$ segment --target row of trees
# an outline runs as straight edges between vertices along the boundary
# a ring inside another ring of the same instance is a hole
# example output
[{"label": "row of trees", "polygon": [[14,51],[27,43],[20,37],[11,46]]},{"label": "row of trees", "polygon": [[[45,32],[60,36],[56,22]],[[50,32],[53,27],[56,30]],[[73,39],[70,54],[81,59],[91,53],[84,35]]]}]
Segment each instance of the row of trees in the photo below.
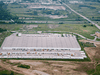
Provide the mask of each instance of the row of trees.
[{"label": "row of trees", "polygon": [[29,65],[21,64],[16,67],[19,67],[29,69],[31,67]]}]

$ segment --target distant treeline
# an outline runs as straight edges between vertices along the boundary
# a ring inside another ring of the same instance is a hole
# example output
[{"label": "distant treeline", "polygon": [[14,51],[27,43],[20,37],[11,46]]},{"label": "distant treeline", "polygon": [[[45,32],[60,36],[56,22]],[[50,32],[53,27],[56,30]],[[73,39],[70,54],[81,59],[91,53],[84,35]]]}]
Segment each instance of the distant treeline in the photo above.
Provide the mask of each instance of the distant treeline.
[{"label": "distant treeline", "polygon": [[1,0],[0,2],[0,20],[8,20],[15,19],[13,20],[17,19],[18,21],[18,17],[16,16],[12,16],[8,10],[2,7],[6,6]]},{"label": "distant treeline", "polygon": [[7,7],[7,4],[4,4],[3,1],[0,1],[0,20],[13,20],[14,23],[21,23],[21,21],[20,21],[18,16],[14,15],[13,15],[8,11],[6,7]]},{"label": "distant treeline", "polygon": [[91,9],[96,9],[96,7],[94,7],[86,5],[79,5],[79,8],[83,7],[87,7]]}]

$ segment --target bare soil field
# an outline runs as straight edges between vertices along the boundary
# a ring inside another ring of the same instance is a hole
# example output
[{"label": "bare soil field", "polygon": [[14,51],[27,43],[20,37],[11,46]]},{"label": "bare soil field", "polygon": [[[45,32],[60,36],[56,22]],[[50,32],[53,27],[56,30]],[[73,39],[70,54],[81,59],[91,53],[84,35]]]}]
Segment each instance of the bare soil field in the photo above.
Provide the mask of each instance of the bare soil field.
[{"label": "bare soil field", "polygon": [[[11,70],[15,72],[20,73],[24,75],[88,75],[87,72],[87,71],[91,69],[95,69],[96,65],[94,65],[98,62],[99,65],[100,61],[100,50],[99,52],[100,48],[100,42],[96,42],[84,40],[79,40],[82,42],[88,42],[93,43],[97,46],[95,47],[86,47],[84,48],[89,57],[90,57],[91,61],[92,62],[87,62],[71,61],[61,61],[45,60],[7,60],[5,61],[1,60],[0,62],[0,66],[8,70]],[[21,68],[17,67],[18,66],[13,64],[18,63],[28,65],[30,66],[30,69]]]},{"label": "bare soil field", "polygon": [[13,71],[19,73],[26,75],[66,75],[66,74],[70,75],[74,74],[75,75],[88,75],[84,72],[78,72],[73,70],[75,69],[79,66],[76,62],[66,61],[67,62],[63,61],[64,62],[60,61],[54,61],[40,60],[9,60],[9,62],[14,63],[18,63],[30,65],[31,68],[30,69],[26,69],[17,67],[17,65],[13,65],[6,62],[5,63],[1,62],[0,61],[0,66]]}]

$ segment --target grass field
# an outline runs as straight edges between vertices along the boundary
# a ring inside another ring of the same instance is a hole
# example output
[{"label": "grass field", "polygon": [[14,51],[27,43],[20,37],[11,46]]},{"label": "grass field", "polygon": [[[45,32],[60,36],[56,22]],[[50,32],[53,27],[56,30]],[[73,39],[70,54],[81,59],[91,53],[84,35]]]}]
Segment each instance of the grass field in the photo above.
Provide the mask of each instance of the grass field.
[{"label": "grass field", "polygon": [[[80,34],[88,38],[93,39],[94,37],[90,36],[90,34],[94,34],[97,30],[98,31],[100,32],[99,28],[98,30],[95,26],[91,27],[93,26],[89,26],[92,24],[87,24],[89,25],[85,24],[87,27],[83,27],[84,24],[52,24],[50,24],[54,26],[51,28],[49,28],[49,24],[30,24],[33,25],[38,25],[38,27],[36,28],[25,30],[28,31],[30,33],[38,31],[60,31],[64,32],[62,31],[67,32],[71,32]],[[19,31],[21,27],[22,29],[23,27],[23,25],[31,25],[29,24],[0,24],[0,28],[7,29],[9,31]],[[56,25],[59,25],[57,27],[53,27]]]},{"label": "grass field", "polygon": [[83,2],[83,4],[70,4],[69,6],[76,11],[83,15],[87,17],[93,21],[100,21],[100,3],[94,2]]},{"label": "grass field", "polygon": [[100,41],[100,38],[95,39],[98,41]]},{"label": "grass field", "polygon": [[[94,34],[96,31],[100,31],[99,29],[97,29],[94,25],[93,27],[88,25],[86,26],[88,27],[83,27],[84,24],[58,24],[60,25],[56,28],[52,29],[49,28],[47,24],[41,24],[41,26],[40,24],[38,28],[33,28],[33,30],[38,31],[63,31],[61,32],[65,31],[63,32],[67,31],[65,32],[71,32],[80,34],[88,38],[92,39],[95,37],[90,36],[90,34]],[[55,25],[56,25],[56,24],[55,23]]]}]

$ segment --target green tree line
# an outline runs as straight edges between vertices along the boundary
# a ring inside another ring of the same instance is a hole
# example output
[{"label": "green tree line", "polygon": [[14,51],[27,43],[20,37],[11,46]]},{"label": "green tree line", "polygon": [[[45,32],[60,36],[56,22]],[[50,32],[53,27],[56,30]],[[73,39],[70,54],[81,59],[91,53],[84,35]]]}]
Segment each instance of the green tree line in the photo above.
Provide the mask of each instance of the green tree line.
[{"label": "green tree line", "polygon": [[3,1],[0,1],[0,20],[13,20],[14,23],[23,23],[23,21],[19,20],[19,17],[15,15],[13,15],[7,10],[8,9],[3,7],[7,7],[7,4],[4,4]]}]

